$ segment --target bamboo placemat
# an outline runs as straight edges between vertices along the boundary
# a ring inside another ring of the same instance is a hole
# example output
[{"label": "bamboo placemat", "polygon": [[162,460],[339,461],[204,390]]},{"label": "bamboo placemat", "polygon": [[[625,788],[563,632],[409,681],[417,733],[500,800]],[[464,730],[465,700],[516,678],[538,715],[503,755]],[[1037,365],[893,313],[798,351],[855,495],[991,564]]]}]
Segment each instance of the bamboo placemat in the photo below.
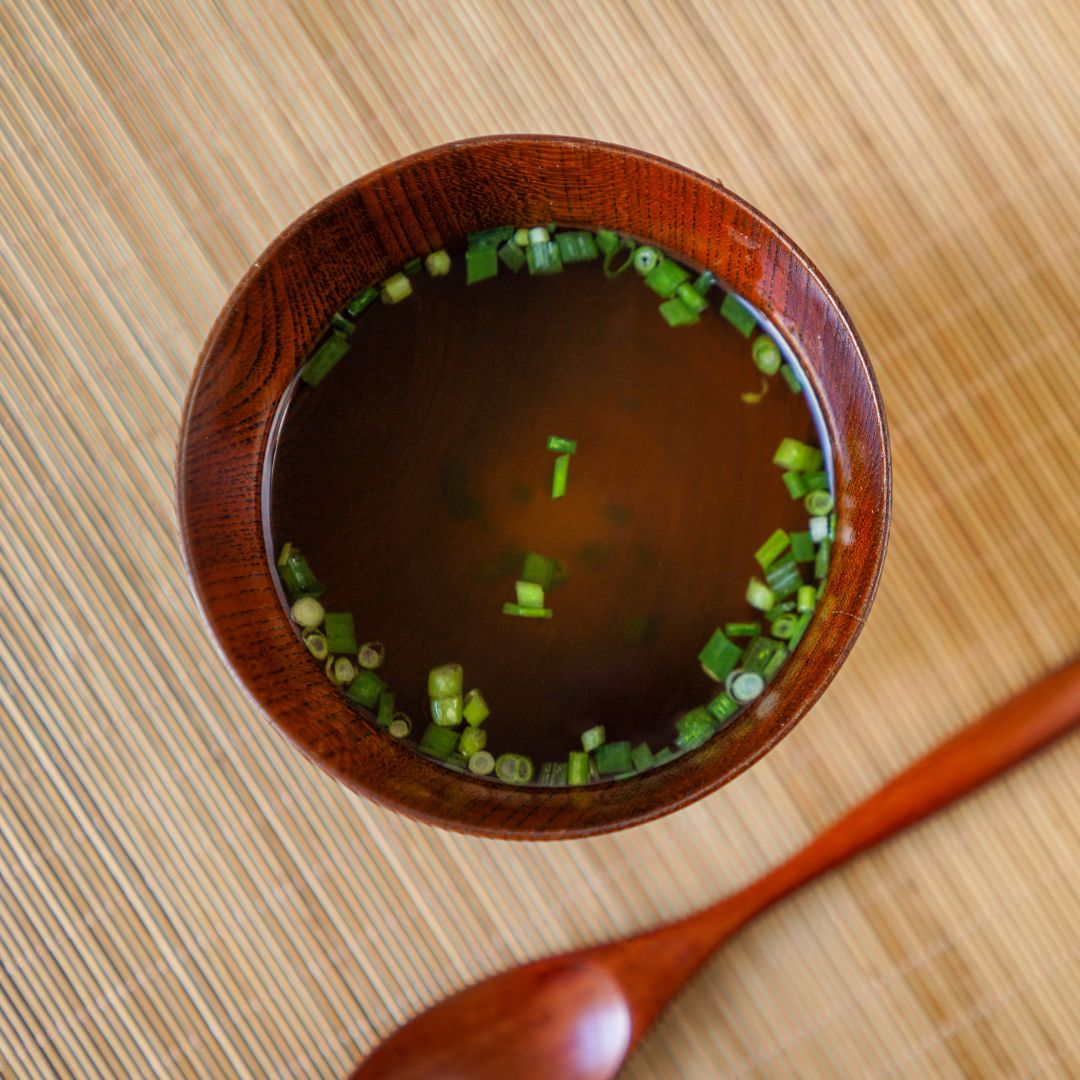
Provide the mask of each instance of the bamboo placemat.
[{"label": "bamboo placemat", "polygon": [[[703,0],[469,3],[192,0],[173,4],[29,0],[1,6],[0,341],[0,1076],[334,1076],[410,1013],[466,981],[532,956],[624,933],[688,911],[760,872],[935,741],[1080,649],[1080,370],[1076,305],[1080,299],[1080,9],[1072,0],[708,3]],[[634,144],[718,177],[782,222],[844,297],[877,367],[890,416],[895,458],[895,527],[883,587],[862,642],[821,705],[769,759],[711,799],[664,821],[599,840],[538,846],[472,840],[414,825],[351,796],[284,744],[235,687],[197,618],[181,572],[172,507],[172,460],[180,405],[199,345],[231,287],[270,239],[306,207],[349,179],[417,148],[466,135],[506,131],[564,132]],[[1080,792],[1080,739],[1073,738],[971,801],[781,906],[712,961],[624,1071],[627,1077],[1068,1075],[1080,1071]]]}]

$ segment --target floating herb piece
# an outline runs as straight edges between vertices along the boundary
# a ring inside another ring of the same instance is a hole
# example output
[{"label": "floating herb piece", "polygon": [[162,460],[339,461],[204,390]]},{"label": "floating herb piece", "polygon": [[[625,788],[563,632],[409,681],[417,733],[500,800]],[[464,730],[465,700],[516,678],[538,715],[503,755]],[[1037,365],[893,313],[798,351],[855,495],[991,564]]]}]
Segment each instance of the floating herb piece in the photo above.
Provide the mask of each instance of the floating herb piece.
[{"label": "floating herb piece", "polygon": [[773,376],[780,370],[782,359],[780,352],[775,342],[766,335],[761,335],[754,340],[751,350],[753,361],[758,370],[765,376]]},{"label": "floating herb piece", "polygon": [[698,656],[698,660],[706,674],[717,682],[722,682],[738,661],[743,651],[728,638],[722,629],[716,629]]},{"label": "floating herb piece", "polygon": [[355,319],[380,296],[377,288],[373,286],[368,286],[349,301],[342,310],[343,314],[349,318]]},{"label": "floating herb piece", "polygon": [[555,560],[546,557],[529,551],[525,556],[521,576],[521,580],[539,585],[543,590],[551,589],[554,580],[555,568]]},{"label": "floating herb piece", "polygon": [[290,617],[301,627],[307,629],[315,629],[323,622],[325,611],[322,604],[312,596],[303,596],[295,601],[290,610]]},{"label": "floating herb piece", "polygon": [[745,302],[734,293],[729,292],[725,296],[720,309],[720,314],[738,330],[744,337],[748,337],[757,325],[756,315],[746,306]]},{"label": "floating herb piece", "polygon": [[564,231],[558,233],[555,239],[558,246],[561,260],[563,264],[590,261],[598,257],[599,253],[596,243],[591,233],[584,231]]},{"label": "floating herb piece", "polygon": [[371,671],[361,670],[349,685],[346,691],[346,696],[355,703],[370,709],[376,707],[380,697],[386,688],[385,682]]},{"label": "floating herb piece", "polygon": [[566,492],[571,456],[570,454],[560,454],[555,460],[553,473],[551,495],[552,499],[558,499],[564,497]]},{"label": "floating herb piece", "polygon": [[571,786],[578,786],[587,784],[590,778],[590,758],[588,752],[580,751],[570,751],[568,756],[567,771],[567,784]]},{"label": "floating herb piece", "polygon": [[463,718],[468,725],[476,727],[482,724],[490,714],[490,710],[479,689],[471,689],[465,697],[462,710]]},{"label": "floating herb piece", "polygon": [[781,374],[792,394],[802,394],[802,384],[797,373],[789,364],[783,364],[780,370]]},{"label": "floating herb piece", "polygon": [[483,728],[467,726],[461,731],[457,745],[458,750],[467,758],[484,749],[487,742],[487,733]]},{"label": "floating herb piece", "polygon": [[389,727],[395,713],[395,694],[391,691],[387,689],[382,692],[378,701],[376,720],[377,724],[381,727]]},{"label": "floating herb piece", "polygon": [[396,273],[383,282],[380,291],[380,296],[383,303],[391,305],[400,302],[412,294],[412,284],[404,273]]},{"label": "floating herb piece", "polygon": [[476,752],[469,757],[467,766],[469,771],[476,775],[482,776],[491,774],[495,768],[495,759],[493,755],[484,749]]},{"label": "floating herb piece", "polygon": [[425,259],[425,266],[430,276],[435,277],[447,276],[450,272],[451,268],[451,259],[448,253],[444,250],[440,249],[427,255]]},{"label": "floating herb piece", "polygon": [[358,648],[352,614],[347,612],[327,612],[324,617],[324,630],[330,652],[335,653],[347,653],[354,654],[358,652]]},{"label": "floating herb piece", "polygon": [[594,759],[598,773],[602,775],[626,772],[634,768],[630,744],[627,740],[613,743],[605,743],[596,749]]},{"label": "floating herb piece", "polygon": [[517,785],[525,784],[532,779],[534,771],[533,761],[524,755],[512,753],[505,753],[495,759],[495,776],[505,783]]},{"label": "floating herb piece", "polygon": [[778,447],[773,458],[773,463],[785,469],[800,472],[815,472],[821,469],[823,462],[823,456],[821,450],[794,438],[784,437]]},{"label": "floating herb piece", "polygon": [[578,445],[576,440],[556,435],[550,435],[547,440],[547,450],[562,454],[576,454]]},{"label": "floating herb piece", "polygon": [[507,602],[502,605],[502,613],[511,616],[524,618],[545,619],[551,619],[553,616],[553,610],[549,608],[526,608],[516,603]]},{"label": "floating herb piece", "polygon": [[582,747],[585,753],[590,753],[605,742],[605,729],[603,725],[598,725],[583,732],[581,737]]},{"label": "floating herb piece", "polygon": [[498,271],[498,253],[493,246],[481,245],[483,246],[470,247],[466,252],[466,283],[470,285],[495,277]]},{"label": "floating herb piece", "polygon": [[430,708],[432,719],[437,726],[450,728],[459,726],[463,719],[463,700],[460,694],[451,696],[435,698],[430,698]]},{"label": "floating herb piece", "polygon": [[515,583],[515,587],[518,606],[525,609],[544,609],[544,590],[540,585],[530,582],[520,580]]},{"label": "floating herb piece", "polygon": [[458,737],[456,732],[432,723],[425,730],[420,741],[420,749],[434,757],[445,760],[454,752],[458,743]]},{"label": "floating herb piece", "polygon": [[380,642],[370,642],[361,645],[358,651],[358,663],[363,668],[375,670],[381,666],[385,658],[385,646]]},{"label": "floating herb piece", "polygon": [[329,648],[324,634],[316,630],[309,630],[304,632],[302,636],[305,644],[309,652],[316,660],[324,661],[329,654]]}]

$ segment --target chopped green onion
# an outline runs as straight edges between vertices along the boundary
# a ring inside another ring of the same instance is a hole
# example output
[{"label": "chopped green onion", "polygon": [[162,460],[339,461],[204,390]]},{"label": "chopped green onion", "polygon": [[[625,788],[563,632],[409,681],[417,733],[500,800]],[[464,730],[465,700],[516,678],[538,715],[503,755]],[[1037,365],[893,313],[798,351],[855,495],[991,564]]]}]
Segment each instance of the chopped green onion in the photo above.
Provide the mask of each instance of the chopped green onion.
[{"label": "chopped green onion", "polygon": [[693,283],[694,290],[704,297],[709,289],[717,284],[717,278],[711,271],[705,270],[697,277]]},{"label": "chopped green onion", "polygon": [[812,562],[815,556],[814,542],[809,531],[791,533],[791,550],[797,562],[801,563]]},{"label": "chopped green onion", "polygon": [[829,537],[829,527],[828,518],[821,516],[809,518],[809,533],[812,539],[815,543],[819,543]]},{"label": "chopped green onion", "polygon": [[722,682],[741,656],[742,650],[730,640],[721,629],[716,629],[698,656],[698,660],[706,674],[717,682]]},{"label": "chopped green onion", "polygon": [[388,734],[395,738],[404,738],[408,736],[412,729],[412,724],[408,715],[402,712],[396,712],[388,726]]},{"label": "chopped green onion", "polygon": [[789,643],[790,647],[793,651],[801,641],[813,617],[813,612],[805,612],[799,617]]},{"label": "chopped green onion", "polygon": [[773,463],[785,469],[800,472],[814,472],[822,469],[823,457],[821,450],[793,438],[785,437],[778,446],[773,458]]},{"label": "chopped green onion", "polygon": [[766,335],[761,335],[754,340],[751,351],[754,364],[763,375],[772,377],[779,371],[782,361],[780,352],[775,342]]},{"label": "chopped green onion", "polygon": [[769,387],[767,380],[762,376],[759,391],[749,391],[741,393],[740,397],[743,402],[752,405],[758,404],[767,394]]},{"label": "chopped green onion", "polygon": [[552,435],[547,438],[547,450],[562,454],[576,454],[577,450],[577,441],[566,437]]},{"label": "chopped green onion", "polygon": [[583,732],[581,738],[583,750],[587,753],[594,751],[600,746],[604,744],[606,737],[606,731],[604,725],[598,725]]},{"label": "chopped green onion", "polygon": [[546,557],[529,551],[525,556],[521,576],[521,580],[534,583],[546,590],[552,587],[555,570],[555,560]]},{"label": "chopped green onion", "polygon": [[422,266],[422,261],[421,257],[417,256],[406,261],[402,268],[402,272],[408,276],[415,276],[420,270]]},{"label": "chopped green onion", "polygon": [[765,572],[766,582],[777,598],[782,599],[794,593],[803,583],[801,572],[793,554],[789,552],[776,560]]},{"label": "chopped green onion", "polygon": [[411,283],[405,275],[399,272],[393,275],[382,283],[380,294],[383,304],[395,304],[408,297],[413,292]]},{"label": "chopped green onion", "polygon": [[354,319],[376,300],[380,294],[375,286],[369,286],[351,299],[342,310],[346,316]]},{"label": "chopped green onion", "polygon": [[325,613],[323,605],[316,598],[305,596],[295,600],[290,610],[291,619],[304,629],[315,629],[322,623]]},{"label": "chopped green onion", "polygon": [[331,328],[342,333],[348,337],[355,331],[355,324],[338,313],[334,313],[331,318]]},{"label": "chopped green onion", "polygon": [[776,529],[755,554],[755,558],[764,571],[788,548],[790,541],[789,535],[784,529]]},{"label": "chopped green onion", "polygon": [[820,579],[824,579],[828,574],[831,558],[831,552],[832,542],[827,536],[819,545],[815,561],[815,578]]},{"label": "chopped green onion", "polygon": [[817,600],[816,589],[813,585],[805,585],[799,588],[797,595],[797,609],[799,613],[811,612],[815,609]]},{"label": "chopped green onion", "polygon": [[527,262],[527,257],[521,246],[520,247],[512,238],[499,248],[498,257],[512,272],[517,273]]},{"label": "chopped green onion", "polygon": [[562,498],[566,494],[571,454],[561,454],[555,459],[553,471],[551,494],[552,499]]},{"label": "chopped green onion", "polygon": [[805,474],[804,478],[807,491],[828,490],[829,484],[827,471],[821,471]]},{"label": "chopped green onion", "polygon": [[528,233],[529,245],[540,244],[544,244],[550,242],[550,235],[548,229],[542,226],[538,226],[530,228]]},{"label": "chopped green onion", "polygon": [[457,748],[466,758],[470,757],[475,753],[485,748],[487,740],[487,731],[482,728],[467,726],[462,731],[458,739]]},{"label": "chopped green onion", "polygon": [[348,351],[349,345],[348,339],[341,331],[335,330],[331,334],[303,365],[300,374],[302,380],[312,387],[318,386],[326,376]]},{"label": "chopped green onion", "polygon": [[761,624],[757,622],[734,622],[725,624],[723,628],[724,632],[729,638],[738,637],[754,637],[760,635],[761,631]]},{"label": "chopped green onion", "polygon": [[316,660],[324,661],[329,654],[329,649],[325,636],[317,630],[308,630],[303,633],[302,638],[309,652]]},{"label": "chopped green onion", "polygon": [[598,257],[599,252],[592,234],[587,231],[567,231],[557,233],[555,240],[559,249],[561,260],[564,264],[589,261]]},{"label": "chopped green onion", "polygon": [[382,692],[378,701],[376,720],[377,724],[381,727],[388,727],[393,718],[395,711],[395,696],[394,692],[387,689]]},{"label": "chopped green onion", "polygon": [[446,276],[450,273],[451,267],[451,259],[448,253],[443,249],[431,252],[425,258],[425,266],[430,276],[435,277]]},{"label": "chopped green onion", "polygon": [[672,751],[671,747],[665,746],[654,754],[654,767],[666,764],[680,755]]},{"label": "chopped green onion", "polygon": [[729,692],[736,701],[745,704],[755,700],[764,691],[765,681],[763,677],[755,672],[748,672],[744,671],[732,680]]},{"label": "chopped green onion", "polygon": [[432,723],[425,730],[419,743],[420,750],[438,759],[445,760],[456,749],[458,741],[457,733]]},{"label": "chopped green onion", "polygon": [[303,555],[290,543],[285,543],[277,563],[282,582],[291,600],[304,596],[317,597],[325,591],[325,587],[318,581]]},{"label": "chopped green onion", "polygon": [[517,603],[521,608],[532,609],[544,609],[544,591],[542,587],[534,583],[518,580],[515,584]]},{"label": "chopped green onion", "polygon": [[654,756],[650,748],[647,743],[642,743],[633,748],[631,756],[634,768],[638,773],[643,772],[652,767],[654,763]]},{"label": "chopped green onion", "polygon": [[742,655],[742,661],[739,670],[765,675],[772,665],[775,657],[779,654],[781,658],[781,664],[787,654],[787,650],[783,643],[768,637],[761,636],[752,640],[746,647]]},{"label": "chopped green onion", "polygon": [[498,271],[498,252],[494,247],[490,246],[469,247],[466,253],[466,283],[470,285],[496,276]]},{"label": "chopped green onion", "polygon": [[823,516],[828,514],[834,506],[834,500],[832,494],[826,490],[811,490],[804,499],[804,505],[808,513],[812,516]]},{"label": "chopped green onion", "polygon": [[367,670],[361,670],[349,685],[346,691],[346,697],[352,701],[369,709],[376,707],[381,695],[386,688],[386,683],[371,671]]},{"label": "chopped green onion", "polygon": [[529,242],[529,228],[517,228],[513,235],[513,242],[519,247],[524,248],[528,246]]},{"label": "chopped green onion", "polygon": [[747,588],[746,598],[750,606],[762,611],[767,611],[774,606],[776,598],[771,589],[757,578],[751,578]]},{"label": "chopped green onion", "polygon": [[460,694],[451,696],[430,699],[430,708],[432,719],[439,727],[456,727],[461,724],[463,717],[463,700]]},{"label": "chopped green onion", "polygon": [[485,246],[494,248],[514,236],[515,230],[513,226],[500,226],[467,234],[467,239],[470,247],[480,247]]},{"label": "chopped green onion", "polygon": [[332,682],[336,685],[342,686],[351,683],[356,676],[357,668],[349,656],[331,656],[327,658],[325,667],[326,673]]},{"label": "chopped green onion", "polygon": [[538,783],[543,786],[552,787],[567,786],[568,766],[567,762],[545,762],[541,767],[538,776]]},{"label": "chopped green onion", "polygon": [[784,364],[780,370],[781,374],[788,386],[791,393],[796,394],[802,393],[802,384],[797,373],[790,365]]},{"label": "chopped green onion", "polygon": [[495,767],[495,759],[493,755],[485,750],[480,750],[469,757],[467,766],[470,772],[479,776],[488,775],[494,771]]},{"label": "chopped green onion", "polygon": [[607,743],[597,748],[594,758],[598,773],[602,775],[627,772],[634,768],[631,750],[631,745],[627,740],[613,743]]},{"label": "chopped green onion", "polygon": [[706,708],[700,706],[685,714],[676,721],[677,736],[675,741],[677,746],[682,749],[693,748],[703,743],[713,734],[715,727],[713,719]]},{"label": "chopped green onion", "polygon": [[792,471],[785,471],[782,475],[782,479],[792,499],[802,498],[809,491],[804,475],[798,472]]},{"label": "chopped green onion", "polygon": [[773,608],[764,613],[765,620],[770,623],[783,614],[794,612],[797,606],[795,601],[788,601],[778,602]]},{"label": "chopped green onion", "polygon": [[835,539],[837,520],[837,516],[835,511],[829,514],[828,523],[828,537],[831,539]]},{"label": "chopped green onion", "polygon": [[580,786],[588,783],[590,776],[590,760],[588,752],[578,751],[569,751],[567,767],[567,784],[571,786]]},{"label": "chopped green onion", "polygon": [[624,239],[620,242],[627,249],[627,255],[623,262],[616,267],[612,268],[615,256],[620,249],[616,247],[610,251],[606,251],[603,264],[604,275],[610,280],[616,278],[629,269],[633,262],[635,247],[631,241]]},{"label": "chopped green onion", "polygon": [[790,613],[785,613],[778,616],[770,625],[770,631],[774,637],[783,640],[790,639],[794,631],[795,626],[797,622],[797,616]]},{"label": "chopped green onion", "polygon": [[734,716],[738,711],[740,707],[739,703],[725,690],[717,694],[706,707],[708,711],[713,718],[716,726],[723,724]]},{"label": "chopped green onion", "polygon": [[554,240],[541,243],[531,242],[526,251],[529,271],[531,275],[540,276],[546,276],[560,273],[563,268],[559,245]]},{"label": "chopped green onion", "polygon": [[678,286],[689,280],[690,274],[679,264],[670,258],[662,258],[644,277],[644,284],[662,298],[668,298],[674,296]]},{"label": "chopped green onion", "polygon": [[621,248],[623,242],[620,236],[612,230],[600,229],[595,234],[595,241],[599,250],[605,257],[613,254]]},{"label": "chopped green onion", "polygon": [[385,658],[385,647],[382,642],[370,642],[362,645],[358,651],[358,663],[362,668],[373,669],[380,667]]},{"label": "chopped green onion", "polygon": [[516,603],[507,602],[502,605],[502,613],[508,615],[517,617],[541,619],[551,619],[553,616],[553,610],[549,608],[526,608]]},{"label": "chopped green onion", "polygon": [[741,298],[731,291],[725,295],[719,313],[745,337],[749,337],[757,325],[756,317]]},{"label": "chopped green onion", "polygon": [[428,696],[432,698],[452,697],[461,694],[463,690],[463,670],[461,664],[451,663],[435,666],[430,670],[428,678]]},{"label": "chopped green onion", "polygon": [[654,247],[643,245],[637,248],[633,256],[633,265],[636,272],[643,277],[649,274],[658,264],[661,258],[660,254]]},{"label": "chopped green onion", "polygon": [[765,664],[763,669],[760,673],[766,682],[770,681],[783,665],[790,653],[789,647],[782,646],[776,650]]},{"label": "chopped green onion", "polygon": [[324,617],[324,630],[330,652],[335,653],[357,653],[358,649],[354,627],[353,616],[347,612],[332,613],[328,612]]},{"label": "chopped green onion", "polygon": [[457,772],[463,773],[466,769],[467,765],[467,760],[465,756],[457,751],[455,751],[442,761],[445,767]]},{"label": "chopped green onion", "polygon": [[495,762],[495,776],[505,783],[517,785],[524,784],[532,779],[534,771],[533,762],[527,756],[511,753],[499,755]]},{"label": "chopped green onion", "polygon": [[676,288],[676,297],[682,301],[690,310],[698,314],[707,309],[708,304],[703,295],[699,292],[689,283],[683,283]]},{"label": "chopped green onion", "polygon": [[659,311],[669,326],[674,327],[697,324],[700,320],[699,315],[688,307],[681,299],[674,297],[659,304]]},{"label": "chopped green onion", "polygon": [[463,717],[467,724],[473,727],[479,727],[490,714],[489,708],[481,692],[477,689],[472,689],[465,696],[463,706]]}]

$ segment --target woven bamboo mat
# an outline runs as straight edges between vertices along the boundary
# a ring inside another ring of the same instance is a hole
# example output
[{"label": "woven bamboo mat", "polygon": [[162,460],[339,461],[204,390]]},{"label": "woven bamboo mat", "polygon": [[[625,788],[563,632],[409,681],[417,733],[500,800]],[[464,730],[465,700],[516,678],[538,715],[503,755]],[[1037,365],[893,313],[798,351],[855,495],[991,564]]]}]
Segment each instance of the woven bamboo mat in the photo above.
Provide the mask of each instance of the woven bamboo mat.
[{"label": "woven bamboo mat", "polygon": [[[1080,371],[1077,311],[1080,298],[1080,8],[1071,0],[709,3],[705,0],[468,3],[193,0],[163,4],[20,0],[0,6],[0,606],[0,1076],[333,1077],[413,1011],[480,975],[546,952],[618,935],[688,911],[760,872],[935,741],[1080,649]],[[889,407],[895,457],[895,529],[881,594],[862,642],[820,706],[768,760],[712,798],[667,820],[603,839],[541,846],[475,841],[411,824],[347,794],[277,738],[234,685],[197,618],[181,572],[172,508],[172,457],[181,401],[202,337],[243,269],[288,221],[346,180],[426,144],[504,130],[572,133],[633,144],[719,177],[785,226],[837,287],[867,342]],[[979,796],[778,908],[712,961],[625,1069],[626,1077],[1036,1076],[1080,1073],[1080,739],[1072,738]]]}]

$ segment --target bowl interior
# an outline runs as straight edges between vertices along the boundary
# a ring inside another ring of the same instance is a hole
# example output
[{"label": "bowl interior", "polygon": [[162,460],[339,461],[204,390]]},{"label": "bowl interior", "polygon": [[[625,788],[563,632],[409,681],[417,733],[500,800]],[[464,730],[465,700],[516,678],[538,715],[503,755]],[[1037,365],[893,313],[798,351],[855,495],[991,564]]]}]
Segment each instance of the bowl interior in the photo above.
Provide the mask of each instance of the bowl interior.
[{"label": "bowl interior", "polygon": [[[303,751],[355,790],[404,813],[435,824],[486,835],[537,839],[588,835],[641,822],[678,808],[732,779],[790,731],[830,681],[864,623],[883,561],[889,519],[890,473],[887,437],[877,386],[857,335],[827,284],[794,245],[756,210],[705,177],[635,150],[574,139],[524,136],[473,140],[432,149],[374,172],[333,194],[284,231],[242,280],[214,326],[199,360],[184,411],[177,463],[178,513],[188,571],[198,600],[227,660],[264,711]],[[351,294],[396,269],[413,254],[462,245],[466,233],[512,221],[550,221],[593,227],[604,226],[645,237],[711,270],[768,316],[800,358],[817,395],[833,448],[838,524],[829,583],[809,633],[767,692],[723,734],[690,754],[641,777],[585,788],[548,790],[498,786],[445,770],[375,731],[351,709],[298,645],[278,598],[266,554],[260,501],[265,451],[279,400],[323,325]]]}]

